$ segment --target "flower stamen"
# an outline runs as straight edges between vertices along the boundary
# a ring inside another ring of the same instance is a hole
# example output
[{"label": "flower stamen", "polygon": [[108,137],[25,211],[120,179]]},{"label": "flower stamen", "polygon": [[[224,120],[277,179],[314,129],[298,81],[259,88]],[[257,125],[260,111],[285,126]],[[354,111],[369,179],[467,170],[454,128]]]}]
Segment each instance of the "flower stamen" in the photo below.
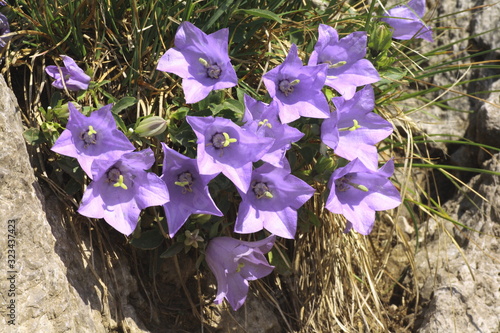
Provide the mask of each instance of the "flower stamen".
[{"label": "flower stamen", "polygon": [[257,199],[265,198],[272,199],[273,197],[272,193],[271,193],[269,188],[267,185],[267,183],[260,182],[256,182],[252,187],[254,193]]},{"label": "flower stamen", "polygon": [[324,63],[328,64],[328,67],[329,69],[338,68],[346,64],[348,62],[344,61],[340,61],[334,64],[333,65],[331,61],[325,61]]},{"label": "flower stamen", "polygon": [[220,66],[216,64],[211,64],[206,60],[203,58],[198,58],[199,62],[205,67],[206,71],[207,77],[214,79],[219,79],[219,78],[221,74],[222,70]]},{"label": "flower stamen", "polygon": [[359,184],[351,182],[350,179],[353,177],[350,175],[345,175],[345,176],[335,180],[335,184],[336,190],[341,191],[339,192],[344,192],[351,188],[352,187],[356,189],[364,192],[368,192],[369,190],[366,186]]},{"label": "flower stamen", "polygon": [[183,191],[181,192],[184,194],[188,192],[192,192],[192,187],[193,181],[192,174],[189,172],[184,172],[178,176],[178,181],[174,182],[175,185],[183,187]]},{"label": "flower stamen", "polygon": [[245,268],[245,263],[241,262],[239,262],[237,268],[236,267],[236,272],[239,273],[244,266]]},{"label": "flower stamen", "polygon": [[340,128],[339,131],[354,131],[362,127],[360,126],[358,121],[355,119],[353,119],[353,126],[350,127]]},{"label": "flower stamen", "polygon": [[294,86],[300,83],[300,79],[296,79],[290,82],[289,80],[285,79],[283,80],[281,80],[278,85],[281,92],[287,96],[293,92],[294,90]]},{"label": "flower stamen", "polygon": [[124,178],[122,174],[120,174],[118,178],[118,181],[114,184],[112,185],[115,187],[120,187],[126,190],[128,189],[128,188],[124,182]]},{"label": "flower stamen", "polygon": [[263,119],[265,120],[261,121],[258,123],[259,127],[262,126],[266,126],[271,129],[272,129],[272,124],[268,122],[270,121],[267,119]]},{"label": "flower stamen", "polygon": [[97,132],[93,127],[94,126],[89,125],[88,127],[88,131],[85,131],[81,133],[80,137],[81,139],[84,143],[84,148],[86,148],[90,145],[92,145],[96,144]]}]

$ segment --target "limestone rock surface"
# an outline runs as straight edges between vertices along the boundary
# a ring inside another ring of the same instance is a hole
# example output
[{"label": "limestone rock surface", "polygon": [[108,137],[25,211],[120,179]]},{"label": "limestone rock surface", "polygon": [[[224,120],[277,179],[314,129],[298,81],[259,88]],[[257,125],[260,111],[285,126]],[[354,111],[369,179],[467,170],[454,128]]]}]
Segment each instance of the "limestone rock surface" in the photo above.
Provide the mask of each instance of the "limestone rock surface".
[{"label": "limestone rock surface", "polygon": [[[473,177],[467,187],[463,187],[461,192],[445,204],[444,209],[458,224],[457,225],[445,220],[430,220],[421,232],[427,232],[428,241],[416,255],[417,277],[422,298],[429,303],[421,318],[421,323],[417,332],[421,333],[454,332],[478,332],[489,333],[500,332],[500,197],[500,176],[484,174]],[[484,164],[484,169],[500,172],[500,153]]]},{"label": "limestone rock surface", "polygon": [[[88,235],[75,233],[55,197],[43,189],[46,185],[35,178],[23,136],[21,113],[13,94],[0,75],[0,214],[1,218],[0,241],[0,332],[34,333],[85,332],[94,333],[119,332],[146,332],[135,311],[128,301],[131,296],[139,298],[135,281],[130,273],[130,268],[126,260],[101,256],[98,241],[90,239]],[[7,273],[11,280],[4,278]]]}]

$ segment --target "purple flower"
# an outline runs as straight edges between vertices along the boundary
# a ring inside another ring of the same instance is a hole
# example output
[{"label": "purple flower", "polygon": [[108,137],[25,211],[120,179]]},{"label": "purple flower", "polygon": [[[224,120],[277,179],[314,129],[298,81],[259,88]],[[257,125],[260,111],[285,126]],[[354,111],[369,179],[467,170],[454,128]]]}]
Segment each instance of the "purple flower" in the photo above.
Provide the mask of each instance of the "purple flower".
[{"label": "purple flower", "polygon": [[165,211],[170,237],[173,237],[186,221],[191,214],[210,214],[218,216],[224,215],[217,207],[210,196],[207,184],[214,176],[200,174],[198,168],[196,160],[187,157],[171,149],[162,143],[164,152],[163,173],[161,177],[166,184],[170,195],[171,200],[163,206]]},{"label": "purple flower", "polygon": [[331,191],[325,204],[325,208],[334,213],[344,215],[348,222],[345,232],[349,231],[352,228],[359,233],[363,235],[368,235],[372,230],[375,219],[375,211],[380,211],[395,208],[402,202],[398,191],[388,178],[394,173],[394,164],[393,160],[388,161],[385,165],[378,170],[373,170],[365,166],[359,159],[355,159],[344,167],[336,169],[330,179],[328,186]]},{"label": "purple flower", "polygon": [[0,49],[1,48],[5,47],[5,46],[10,39],[10,37],[1,37],[2,36],[6,34],[10,33],[10,28],[7,17],[4,15],[0,13]]},{"label": "purple flower", "polygon": [[290,148],[291,143],[298,141],[304,134],[297,129],[285,124],[281,123],[278,117],[279,108],[276,101],[272,101],[269,105],[256,100],[247,95],[244,96],[245,104],[245,112],[242,120],[247,123],[242,127],[251,131],[260,137],[269,137],[274,139],[274,143],[268,151],[261,159],[277,167],[284,167],[284,160],[286,151]]},{"label": "purple flower", "polygon": [[289,123],[297,119],[301,116],[316,118],[328,118],[328,104],[326,98],[321,90],[325,83],[327,65],[309,66],[303,66],[301,59],[298,56],[297,47],[294,43],[290,49],[289,53],[283,63],[265,74],[262,79],[271,97],[277,101],[279,110],[279,116],[282,123]]},{"label": "purple flower", "polygon": [[274,245],[276,236],[272,235],[259,241],[251,242],[242,241],[228,237],[217,237],[212,239],[209,243],[206,249],[206,261],[209,267],[215,276],[217,281],[217,296],[213,303],[220,304],[225,297],[235,312],[242,306],[246,299],[249,287],[248,281],[255,280],[269,275],[273,271],[274,266],[269,265],[264,255],[271,250]]},{"label": "purple flower", "polygon": [[164,205],[169,199],[167,187],[163,181],[153,173],[144,171],[151,167],[155,160],[153,151],[149,148],[143,151],[127,153],[117,161],[109,160],[95,160],[92,167],[94,181],[89,184],[83,196],[78,212],[85,216],[93,218],[104,218],[106,222],[118,231],[129,236],[136,228],[141,210],[151,206]]},{"label": "purple flower", "polygon": [[208,35],[189,22],[182,22],[175,36],[175,47],[170,49],[159,59],[157,70],[173,73],[182,78],[182,85],[187,103],[195,103],[205,98],[212,90],[216,90],[233,87],[237,85],[238,81],[236,74],[230,62],[228,51],[228,36],[229,32],[228,28],[222,29]]},{"label": "purple flower", "polygon": [[204,175],[216,175],[221,172],[234,183],[236,187],[244,191],[249,187],[252,168],[252,162],[256,162],[266,153],[273,143],[273,139],[264,137],[259,137],[250,131],[241,128],[228,119],[217,117],[201,117],[187,116],[186,119],[194,131],[198,139],[197,154],[197,160],[200,173]]},{"label": "purple flower", "polygon": [[351,99],[356,91],[357,87],[373,83],[380,80],[379,74],[370,61],[365,59],[367,47],[367,33],[362,31],[352,33],[339,40],[338,34],[336,30],[328,25],[320,24],[318,29],[319,37],[314,49],[307,65],[328,64],[327,75],[325,85],[332,87],[337,91],[346,99]]},{"label": "purple flower", "polygon": [[57,66],[47,66],[45,70],[48,75],[55,79],[55,80],[52,84],[55,88],[62,89],[66,88],[71,91],[86,90],[88,87],[91,79],[82,69],[78,67],[74,60],[68,56],[62,55],[63,62],[65,67],[61,68]]},{"label": "purple flower", "polygon": [[122,132],[118,130],[111,111],[111,104],[105,106],[91,113],[89,117],[85,116],[76,109],[72,103],[68,103],[69,112],[70,112],[67,126],[51,149],[59,154],[76,158],[82,168],[91,179],[92,177],[91,167],[94,160],[99,159],[106,159],[117,160],[122,155],[135,149],[128,139]]},{"label": "purple flower", "polygon": [[372,111],[375,107],[373,87],[367,86],[356,93],[352,99],[346,100],[342,97],[334,97],[332,100],[336,108],[331,114],[329,119],[324,120],[321,127],[321,138],[324,143],[334,150],[335,154],[349,160],[352,160],[358,157],[365,165],[375,170],[378,165],[378,154],[376,144],[390,135],[393,131],[392,124]]},{"label": "purple flower", "polygon": [[402,5],[394,7],[387,12],[382,20],[388,24],[394,29],[393,38],[403,40],[408,40],[414,38],[421,38],[433,43],[432,31],[421,19],[425,13],[425,0],[412,0],[406,5]]},{"label": "purple flower", "polygon": [[238,190],[242,199],[240,204],[235,226],[235,232],[242,233],[251,233],[259,231],[264,228],[270,232],[276,235],[284,238],[293,239],[295,235],[297,224],[297,210],[314,194],[315,190],[306,183],[298,178],[290,174],[290,169],[277,168],[269,164],[265,164],[253,171],[252,175],[251,184],[247,191]]}]

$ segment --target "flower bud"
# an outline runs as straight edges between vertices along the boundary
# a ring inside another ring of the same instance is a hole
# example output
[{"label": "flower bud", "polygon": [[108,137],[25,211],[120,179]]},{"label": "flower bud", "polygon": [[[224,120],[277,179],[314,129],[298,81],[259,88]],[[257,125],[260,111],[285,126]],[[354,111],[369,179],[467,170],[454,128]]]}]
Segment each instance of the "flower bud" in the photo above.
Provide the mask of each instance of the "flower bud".
[{"label": "flower bud", "polygon": [[62,119],[68,119],[69,117],[69,108],[67,103],[60,106],[57,106],[52,109],[52,111],[56,116],[57,118]]},{"label": "flower bud", "polygon": [[368,44],[369,48],[370,48],[378,52],[382,52],[388,50],[392,42],[392,31],[387,25],[383,24],[379,24],[372,32],[370,40]]},{"label": "flower bud", "polygon": [[166,130],[167,126],[167,121],[162,118],[158,116],[153,116],[146,118],[142,119],[138,125],[135,129],[134,132],[141,137],[149,137],[158,135],[162,133]]}]

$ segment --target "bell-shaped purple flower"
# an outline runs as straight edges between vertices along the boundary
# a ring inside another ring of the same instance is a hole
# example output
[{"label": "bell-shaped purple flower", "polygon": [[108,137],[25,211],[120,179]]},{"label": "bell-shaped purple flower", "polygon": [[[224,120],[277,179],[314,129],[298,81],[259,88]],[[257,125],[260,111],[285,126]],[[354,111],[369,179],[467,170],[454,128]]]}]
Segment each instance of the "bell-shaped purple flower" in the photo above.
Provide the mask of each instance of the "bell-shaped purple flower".
[{"label": "bell-shaped purple flower", "polygon": [[82,168],[88,176],[92,179],[91,167],[94,160],[99,159],[106,159],[117,160],[122,155],[135,149],[129,140],[118,128],[111,112],[112,104],[107,105],[91,113],[89,117],[85,116],[76,109],[72,103],[68,103],[69,113],[69,118],[66,128],[61,134],[51,149],[59,154],[76,158]]},{"label": "bell-shaped purple flower", "polygon": [[274,142],[268,152],[262,156],[261,160],[278,167],[284,167],[285,163],[284,160],[286,151],[290,148],[291,143],[298,141],[304,134],[297,129],[285,124],[281,123],[278,116],[279,109],[276,101],[272,101],[270,105],[256,100],[247,95],[244,96],[245,104],[245,112],[242,120],[246,123],[243,127],[251,131],[260,137],[266,137],[273,138]]},{"label": "bell-shaped purple flower", "polygon": [[390,135],[393,131],[392,124],[377,114],[371,111],[375,108],[374,92],[372,86],[367,86],[356,93],[352,99],[346,100],[342,97],[334,97],[332,100],[336,108],[331,114],[329,119],[324,120],[321,126],[321,140],[327,145],[334,150],[335,154],[344,158],[351,160],[358,158],[367,166],[375,170],[378,165],[378,154],[376,144]]},{"label": "bell-shaped purple flower", "polygon": [[298,56],[297,46],[293,44],[290,49],[289,53],[283,63],[265,74],[262,78],[271,98],[277,101],[279,110],[279,115],[280,119],[283,124],[289,123],[297,119],[301,116],[313,118],[327,118],[329,113],[328,103],[321,89],[322,89],[325,83],[327,65],[309,66],[303,66],[302,61]]},{"label": "bell-shaped purple flower", "polygon": [[8,20],[6,16],[0,13],[0,49],[4,47],[10,39],[10,37],[1,37],[4,35],[10,33],[10,28]]},{"label": "bell-shaped purple flower", "polygon": [[332,175],[328,184],[331,191],[326,201],[325,208],[334,213],[344,215],[348,222],[345,232],[349,231],[352,228],[359,233],[363,235],[368,235],[372,231],[375,220],[375,211],[379,211],[391,209],[397,207],[401,202],[400,194],[396,188],[388,178],[394,173],[394,164],[393,160],[388,161],[385,165],[378,170],[374,170],[365,166],[359,159],[355,159],[344,167],[336,169]]},{"label": "bell-shaped purple flower", "polygon": [[170,200],[166,184],[156,174],[144,171],[152,167],[155,160],[153,151],[149,148],[142,151],[124,154],[118,161],[108,160],[95,160],[92,166],[93,180],[89,185],[84,193],[78,212],[85,216],[93,218],[102,218],[116,230],[126,235],[130,235],[136,228],[141,210],[148,207],[163,205]]},{"label": "bell-shaped purple flower", "polygon": [[158,63],[157,69],[163,71],[175,74],[182,78],[182,85],[185,96],[186,103],[195,103],[205,98],[212,90],[216,90],[233,87],[237,85],[238,81],[236,74],[231,64],[228,52],[228,39],[229,29],[225,28],[208,35],[189,22],[182,22],[177,31],[175,37],[175,47],[168,50],[160,59]]},{"label": "bell-shaped purple flower", "polygon": [[55,79],[55,80],[52,84],[55,88],[62,89],[66,88],[71,91],[87,90],[91,79],[80,67],[78,67],[74,60],[68,56],[62,55],[63,62],[65,67],[62,68],[57,66],[47,66],[45,70],[48,75]]},{"label": "bell-shaped purple flower", "polygon": [[309,60],[308,65],[327,64],[328,67],[325,85],[332,87],[337,91],[346,99],[351,99],[356,91],[357,87],[362,86],[376,82],[380,80],[379,74],[373,65],[369,60],[365,59],[367,47],[367,36],[366,32],[362,31],[352,33],[339,40],[338,34],[336,30],[328,25],[320,24],[318,31],[318,40],[312,53]]},{"label": "bell-shaped purple flower", "polygon": [[252,162],[258,161],[269,149],[272,145],[274,140],[272,138],[260,137],[248,130],[243,129],[228,119],[217,117],[203,117],[187,116],[186,120],[190,124],[198,139],[197,152],[197,161],[200,173],[204,175],[216,175],[221,172],[234,183],[236,187],[244,191],[249,187],[250,183],[252,167]]},{"label": "bell-shaped purple flower", "polygon": [[161,177],[167,186],[170,197],[170,201],[163,206],[165,211],[170,237],[173,237],[186,221],[191,214],[209,214],[219,216],[223,216],[222,212],[218,209],[211,197],[207,186],[210,180],[215,177],[212,175],[201,175],[196,161],[173,150],[162,143],[164,152],[163,173]]},{"label": "bell-shaped purple flower", "polygon": [[251,185],[246,192],[239,190],[242,201],[239,206],[238,214],[235,225],[235,232],[242,233],[251,233],[259,231],[264,228],[270,232],[276,235],[284,238],[293,239],[295,235],[297,226],[297,211],[305,202],[311,198],[315,191],[311,186],[291,174],[289,168],[277,168],[269,164],[264,164],[252,172]]},{"label": "bell-shaped purple flower", "polygon": [[248,281],[255,280],[267,276],[273,271],[274,267],[269,264],[264,255],[271,250],[274,245],[276,236],[272,235],[264,239],[253,242],[242,241],[228,237],[217,237],[212,239],[209,243],[206,249],[206,261],[209,267],[215,276],[217,281],[217,296],[213,303],[220,304],[225,297],[235,312],[242,306],[246,299],[249,287]]},{"label": "bell-shaped purple flower", "polygon": [[421,20],[425,13],[425,9],[426,4],[425,0],[410,0],[407,5],[403,5],[397,6],[389,10],[381,20],[387,23],[394,29],[393,38],[403,40],[408,40],[414,38],[421,38],[433,43],[432,30]]}]

